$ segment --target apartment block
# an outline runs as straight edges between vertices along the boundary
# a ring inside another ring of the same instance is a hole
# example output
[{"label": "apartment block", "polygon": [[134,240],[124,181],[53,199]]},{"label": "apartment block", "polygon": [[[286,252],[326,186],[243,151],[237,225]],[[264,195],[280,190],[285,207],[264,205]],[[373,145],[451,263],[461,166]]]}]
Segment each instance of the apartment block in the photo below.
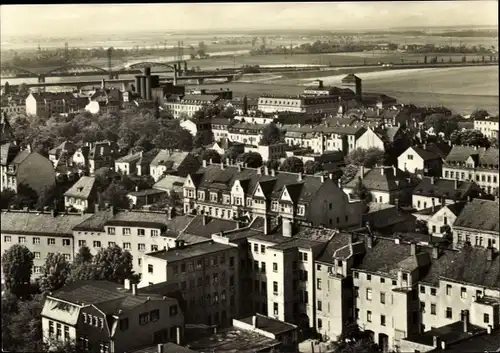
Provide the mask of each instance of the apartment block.
[{"label": "apartment block", "polygon": [[260,95],[258,102],[258,110],[265,113],[285,112],[308,113],[322,112],[327,113],[337,112],[339,105],[339,98],[334,96],[310,96],[306,95],[296,96],[287,96],[283,95],[279,96],[273,95]]},{"label": "apartment block", "polygon": [[164,103],[164,107],[170,112],[171,112],[174,118],[178,119],[184,116],[189,118],[193,117],[196,112],[206,107],[216,104],[220,100],[219,96],[213,95],[208,95],[200,94],[198,95],[185,95],[180,99],[172,100],[168,100]]},{"label": "apartment block", "polygon": [[474,118],[474,129],[482,132],[484,136],[485,136],[489,139],[495,138],[498,139],[499,135],[499,117],[490,117],[489,116],[482,118]]},{"label": "apartment block", "polygon": [[485,192],[498,196],[499,178],[499,152],[498,148],[491,148],[487,149],[468,146],[453,146],[445,161],[443,168],[443,178],[447,179],[465,181],[473,181],[481,187]]},{"label": "apartment block", "polygon": [[177,299],[165,296],[155,295],[150,293],[142,294],[136,285],[127,281],[123,287],[115,283],[104,281],[78,281],[48,295],[45,301],[42,312],[42,325],[44,341],[49,343],[53,340],[61,342],[77,342],[81,348],[91,352],[110,353],[119,353],[168,341],[180,343],[184,333],[184,315]]}]

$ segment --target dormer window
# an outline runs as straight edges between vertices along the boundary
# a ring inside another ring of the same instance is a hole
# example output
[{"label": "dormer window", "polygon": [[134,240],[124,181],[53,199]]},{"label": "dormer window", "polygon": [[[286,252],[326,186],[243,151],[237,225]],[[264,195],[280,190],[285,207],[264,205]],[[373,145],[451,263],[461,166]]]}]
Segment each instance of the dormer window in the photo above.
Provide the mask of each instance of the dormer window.
[{"label": "dormer window", "polygon": [[298,215],[303,216],[305,215],[305,206],[303,205],[298,205],[297,212]]},{"label": "dormer window", "polygon": [[278,203],[277,201],[272,201],[271,206],[271,211],[277,212],[279,208]]},{"label": "dormer window", "polygon": [[217,194],[218,193],[212,192],[210,194],[210,198],[211,202],[217,202],[218,199]]},{"label": "dormer window", "polygon": [[205,198],[205,192],[203,191],[198,191],[198,199],[200,200],[204,200]]}]

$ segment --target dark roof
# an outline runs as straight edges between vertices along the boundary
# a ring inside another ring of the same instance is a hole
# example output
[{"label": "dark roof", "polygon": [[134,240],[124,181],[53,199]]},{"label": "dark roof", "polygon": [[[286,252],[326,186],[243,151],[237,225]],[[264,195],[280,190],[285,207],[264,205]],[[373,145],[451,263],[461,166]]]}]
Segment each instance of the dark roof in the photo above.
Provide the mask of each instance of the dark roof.
[{"label": "dark roof", "polygon": [[207,95],[203,94],[197,95],[188,95],[190,94],[183,96],[181,101],[185,101],[204,102],[206,103],[213,102],[219,99],[219,96],[215,95]]},{"label": "dark roof", "polygon": [[55,217],[49,213],[44,213],[17,211],[12,211],[8,212],[2,212],[0,219],[0,228],[2,233],[15,234],[40,235],[69,236],[73,234],[72,231],[74,227],[92,216],[89,214],[69,214],[71,215],[60,214]]},{"label": "dark roof", "polygon": [[74,227],[73,230],[76,231],[92,231],[99,232],[104,231],[104,227],[107,221],[113,218],[113,213],[109,210],[101,211],[93,214],[88,218]]},{"label": "dark roof", "polygon": [[15,156],[19,150],[19,147],[16,145],[11,143],[7,143],[0,146],[0,165],[6,166],[6,165],[10,164],[12,160]]},{"label": "dark roof", "polygon": [[162,194],[166,194],[166,192],[162,190],[152,189],[145,189],[143,190],[127,192],[129,193],[127,195],[139,197],[153,195]]},{"label": "dark roof", "polygon": [[430,177],[423,177],[420,183],[416,187],[412,195],[418,195],[438,198],[445,197],[446,199],[465,200],[477,186],[474,182],[453,180]]},{"label": "dark roof", "polygon": [[[161,352],[166,353],[196,353],[197,351],[192,350],[186,347],[178,345],[174,343],[170,342],[166,343],[163,343],[162,346],[163,347]],[[131,351],[128,353],[158,353],[158,345],[154,345],[137,350]]]},{"label": "dark roof", "polygon": [[130,154],[129,154],[115,160],[115,163],[137,163],[141,158],[143,153],[141,152],[136,152],[138,153]]},{"label": "dark roof", "polygon": [[[199,181],[194,183],[200,188],[213,190],[230,191],[236,179],[242,181],[242,187],[246,188],[245,192],[252,193],[258,182],[274,180],[272,188],[269,185],[270,194],[265,196],[279,197],[283,189],[286,185],[297,184],[301,184],[300,192],[297,198],[302,202],[306,203],[311,201],[323,184],[319,176],[303,175],[301,181],[299,181],[299,174],[283,172],[276,172],[275,176],[262,174],[258,174],[257,169],[249,168],[242,168],[239,172],[237,166],[224,166],[223,170],[219,164],[212,164],[205,168],[201,168],[195,173],[199,176]],[[324,182],[333,182],[329,178]]]},{"label": "dark roof", "polygon": [[165,150],[160,150],[158,154],[154,158],[151,162],[151,166],[165,165],[169,169],[176,170],[184,161],[189,154],[189,152],[180,152]]},{"label": "dark roof", "polygon": [[361,81],[361,79],[355,75],[351,73],[352,74],[349,74],[342,79],[342,83],[352,83]]},{"label": "dark roof", "polygon": [[119,211],[110,219],[104,225],[119,226],[155,227],[164,229],[171,233],[178,234],[187,226],[191,219],[188,215],[174,217],[169,220],[166,213],[156,212],[128,211]]},{"label": "dark roof", "polygon": [[364,172],[364,176],[362,178],[362,182],[368,190],[390,191],[397,190],[408,186],[407,179],[400,171],[395,168],[380,167],[376,167],[371,169],[366,168],[362,169],[359,169],[355,177],[348,182],[344,187],[354,188],[356,185],[362,172]]},{"label": "dark roof", "polygon": [[[275,335],[279,335],[288,331],[298,329],[295,325],[282,321],[257,313],[255,316],[256,318],[256,328],[271,333]],[[252,325],[253,323],[253,316],[242,318],[237,320],[247,324]]]},{"label": "dark roof", "polygon": [[484,167],[490,168],[492,167],[498,169],[499,161],[499,148],[491,148],[487,149],[483,148],[478,148],[470,146],[453,146],[450,152],[446,158],[446,163],[452,165],[457,163],[462,164],[466,162],[469,157],[473,158],[476,164],[475,168],[481,167],[486,168]]},{"label": "dark roof", "polygon": [[351,237],[355,237],[356,235],[342,232],[334,235],[332,239],[328,241],[328,242],[322,251],[318,255],[315,260],[315,261],[327,263],[333,263],[334,259],[334,255],[338,250],[343,248],[349,245]]},{"label": "dark roof", "polygon": [[500,349],[500,330],[498,329],[489,334],[483,334],[471,337],[468,339],[461,341],[442,351],[444,353],[459,353],[468,352],[472,353],[481,352],[498,352]]},{"label": "dark roof", "polygon": [[413,146],[409,148],[411,148],[425,161],[427,161],[442,158],[436,153],[422,148],[417,146]]},{"label": "dark roof", "polygon": [[64,193],[64,196],[81,198],[87,200],[96,189],[95,187],[96,185],[94,177],[86,176],[82,176],[73,186]]},{"label": "dark roof", "polygon": [[215,218],[207,217],[207,222],[204,226],[203,221],[204,216],[200,215],[195,216],[183,231],[185,233],[207,238],[211,238],[211,235],[214,234],[231,230],[235,229],[239,226],[236,221],[219,219]]},{"label": "dark roof", "polygon": [[164,250],[146,254],[149,256],[164,260],[169,262],[173,262],[205,255],[230,249],[234,248],[232,246],[211,241],[210,242],[206,242],[187,245],[182,249],[176,248]]},{"label": "dark roof", "polygon": [[[473,325],[469,323],[467,332],[464,332],[464,325],[462,321],[458,321],[451,324],[432,329],[419,334],[409,336],[404,339],[407,341],[418,343],[428,346],[433,346],[434,336],[439,337],[440,341],[444,341],[446,343],[457,342],[457,346],[461,347],[461,340],[470,339],[472,335],[480,333],[486,330],[478,326]],[[476,350],[477,353],[479,350]]]},{"label": "dark roof", "polygon": [[[131,291],[116,283],[107,281],[100,281],[89,280],[74,282],[58,290],[51,294],[52,297],[77,304],[81,303],[94,305],[106,314],[116,314],[120,310],[129,310],[150,300],[162,300],[167,299],[162,296],[149,293],[146,295],[141,293],[139,289],[135,296]],[[168,300],[175,301],[169,297]]]},{"label": "dark roof", "polygon": [[495,201],[476,199],[474,199],[465,205],[462,211],[454,223],[454,227],[462,227],[469,228],[481,231],[499,232],[499,202]]},{"label": "dark roof", "polygon": [[[19,152],[12,161],[11,164],[21,164],[32,152],[30,152],[29,150],[26,150]],[[33,153],[37,153],[35,152],[33,152]]]}]

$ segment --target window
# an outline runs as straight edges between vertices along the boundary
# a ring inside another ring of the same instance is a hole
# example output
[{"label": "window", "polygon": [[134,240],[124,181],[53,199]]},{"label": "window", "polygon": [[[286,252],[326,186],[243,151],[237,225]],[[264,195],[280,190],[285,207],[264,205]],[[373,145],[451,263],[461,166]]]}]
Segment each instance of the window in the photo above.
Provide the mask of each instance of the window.
[{"label": "window", "polygon": [[408,154],[407,158],[409,159],[407,160],[413,160],[413,155],[412,154]]},{"label": "window", "polygon": [[108,227],[108,234],[111,235],[115,235],[115,228],[113,227]]},{"label": "window", "polygon": [[50,245],[55,245],[55,238],[48,238],[47,242],[49,246]]},{"label": "window", "polygon": [[41,257],[40,252],[34,252],[34,255],[35,259],[40,259]]},{"label": "window", "polygon": [[446,287],[446,295],[450,296],[451,294],[452,286],[449,284],[447,284]]},{"label": "window", "polygon": [[152,275],[153,271],[153,265],[152,264],[148,264],[148,273],[151,273]]},{"label": "window", "polygon": [[321,278],[318,278],[317,281],[317,289],[320,290],[322,289],[322,282]]},{"label": "window", "polygon": [[141,228],[137,229],[138,236],[145,236],[145,229],[139,229]]},{"label": "window", "polygon": [[11,236],[4,236],[4,242],[9,243],[11,242]]},{"label": "window", "polygon": [[421,285],[420,288],[420,293],[425,294],[425,287]]},{"label": "window", "polygon": [[33,244],[40,244],[40,238],[38,237],[34,237],[33,240]]},{"label": "window", "polygon": [[123,228],[122,233],[123,231],[123,235],[131,235],[131,229],[129,228]]},{"label": "window", "polygon": [[61,337],[62,335],[62,325],[60,323],[56,323],[56,335],[57,337]]},{"label": "window", "polygon": [[53,321],[49,321],[49,334],[51,337],[54,333],[54,323]]},{"label": "window", "polygon": [[108,242],[108,247],[112,247],[116,246],[116,243],[114,242]]},{"label": "window", "polygon": [[484,323],[488,324],[490,322],[489,315],[488,313],[484,313],[483,315],[483,319]]},{"label": "window", "polygon": [[81,247],[87,246],[86,245],[86,240],[79,240],[78,242],[78,246]]},{"label": "window", "polygon": [[318,311],[322,311],[322,301],[318,300],[317,303],[317,309]]},{"label": "window", "polygon": [[65,260],[70,261],[71,259],[71,254],[63,254]]},{"label": "window", "polygon": [[367,311],[367,322],[372,322],[372,313],[371,311]]},{"label": "window", "polygon": [[260,251],[263,255],[265,253],[265,249],[266,249],[265,245],[261,245],[260,247]]},{"label": "window", "polygon": [[169,315],[172,316],[176,316],[178,312],[178,308],[177,305],[172,305],[171,307],[170,305],[169,311]]},{"label": "window", "polygon": [[431,288],[430,292],[432,296],[436,296],[436,292],[437,292],[436,288]]},{"label": "window", "polygon": [[138,250],[141,251],[145,251],[145,244],[141,243],[139,243],[138,246]]},{"label": "window", "polygon": [[278,272],[278,264],[277,263],[273,263],[273,272]]},{"label": "window", "polygon": [[359,277],[359,273],[358,272],[354,272],[354,278],[358,279]]},{"label": "window", "polygon": [[380,303],[384,304],[386,303],[386,299],[385,294],[386,293],[382,292],[380,294]]},{"label": "window", "polygon": [[371,281],[371,276],[372,275],[368,274],[367,273],[366,278],[368,281]]},{"label": "window", "polygon": [[144,325],[148,323],[149,321],[149,313],[143,313],[139,315],[139,321],[140,325]]},{"label": "window", "polygon": [[278,303],[273,303],[273,311],[274,315],[278,315],[279,313],[278,307]]},{"label": "window", "polygon": [[467,297],[467,289],[465,287],[461,287],[461,297],[462,299],[466,299]]},{"label": "window", "polygon": [[93,241],[93,247],[96,248],[101,248],[101,242],[99,241]]},{"label": "window", "polygon": [[86,323],[87,323],[87,314],[85,313],[83,313],[82,317],[83,315],[83,322]]},{"label": "window", "polygon": [[366,299],[370,301],[372,300],[372,290],[371,288],[367,288],[366,291]]},{"label": "window", "polygon": [[381,277],[380,279],[380,283],[385,283],[385,278]]},{"label": "window", "polygon": [[159,319],[160,313],[158,309],[157,309],[150,311],[150,319],[148,319],[152,322],[158,321]]},{"label": "window", "polygon": [[261,262],[261,272],[264,273],[266,272],[266,264],[265,262]]},{"label": "window", "polygon": [[318,318],[318,330],[321,330],[322,328],[322,319]]},{"label": "window", "polygon": [[276,296],[278,293],[278,282],[274,281],[273,284],[273,292]]},{"label": "window", "polygon": [[448,319],[452,319],[452,308],[450,307],[448,307],[446,308],[445,317]]},{"label": "window", "polygon": [[37,274],[42,272],[42,267],[40,266],[34,266],[34,273],[35,273]]},{"label": "window", "polygon": [[431,315],[436,315],[436,304],[431,304]]},{"label": "window", "polygon": [[18,239],[20,244],[22,244],[26,243],[26,237],[21,237],[20,235],[19,239]]},{"label": "window", "polygon": [[381,315],[380,318],[381,326],[386,326],[386,319],[385,315]]},{"label": "window", "polygon": [[70,246],[71,244],[71,240],[69,239],[62,239],[62,242],[63,246]]},{"label": "window", "polygon": [[234,267],[234,257],[230,257],[229,262],[229,267],[232,268]]},{"label": "window", "polygon": [[354,289],[354,291],[355,297],[359,297],[359,287],[355,286]]},{"label": "window", "polygon": [[155,237],[159,236],[159,231],[157,230],[151,230],[151,237]]},{"label": "window", "polygon": [[123,245],[123,249],[128,250],[132,249],[131,248],[131,243],[129,242],[124,242]]},{"label": "window", "polygon": [[151,252],[155,252],[158,251],[158,245],[151,245]]},{"label": "window", "polygon": [[99,328],[103,328],[104,327],[104,323],[103,318],[99,318]]}]

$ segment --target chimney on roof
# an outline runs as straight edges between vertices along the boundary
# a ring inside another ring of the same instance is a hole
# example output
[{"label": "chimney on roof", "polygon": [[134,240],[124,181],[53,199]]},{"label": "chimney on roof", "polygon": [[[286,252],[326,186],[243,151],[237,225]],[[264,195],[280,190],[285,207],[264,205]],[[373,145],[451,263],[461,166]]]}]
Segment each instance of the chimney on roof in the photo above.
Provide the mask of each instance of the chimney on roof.
[{"label": "chimney on roof", "polygon": [[97,213],[99,212],[99,205],[97,202],[94,206],[94,212]]},{"label": "chimney on roof", "polygon": [[438,259],[440,254],[440,250],[438,246],[433,246],[432,251],[432,258],[434,259]]},{"label": "chimney on roof", "polygon": [[325,181],[325,176],[323,175],[320,176],[321,182],[322,183],[326,182]]},{"label": "chimney on roof", "polygon": [[241,163],[238,163],[237,168],[238,172],[241,172],[242,170]]},{"label": "chimney on roof", "polygon": [[135,297],[137,294],[137,285],[138,284],[135,283],[131,284],[132,292],[132,293]]},{"label": "chimney on roof", "polygon": [[456,178],[454,181],[454,186],[455,190],[458,190],[459,184],[459,182]]},{"label": "chimney on roof", "polygon": [[228,166],[231,165],[231,162],[229,158],[226,158],[226,163]]},{"label": "chimney on roof", "polygon": [[262,174],[262,169],[263,168],[259,167],[257,169],[257,174],[260,175]]},{"label": "chimney on roof", "polygon": [[433,175],[431,178],[431,184],[434,185],[435,183],[435,178]]},{"label": "chimney on roof", "polygon": [[207,166],[207,162],[208,161],[204,160],[202,162],[202,167],[206,168]]},{"label": "chimney on roof", "polygon": [[492,332],[492,326],[490,325],[488,325],[487,329],[487,333],[489,336]]},{"label": "chimney on roof", "polygon": [[410,243],[410,248],[411,254],[412,256],[416,255],[417,249],[417,244],[415,242],[411,242],[413,243]]},{"label": "chimney on roof", "polygon": [[173,207],[168,207],[165,212],[166,212],[167,218],[168,220],[172,220],[174,217],[174,212],[175,208]]},{"label": "chimney on roof", "polygon": [[435,212],[435,201],[433,197],[431,201],[432,203],[432,214],[436,213]]},{"label": "chimney on roof", "polygon": [[182,341],[181,328],[182,327],[178,326],[176,328],[176,343],[179,345],[181,345]]},{"label": "chimney on roof", "polygon": [[439,342],[439,337],[435,336],[433,336],[433,346],[434,348],[438,348]]},{"label": "chimney on roof", "polygon": [[267,175],[265,176],[269,175],[269,169],[266,165],[264,168],[264,175]]},{"label": "chimney on roof", "polygon": [[302,172],[299,172],[298,175],[298,181],[302,181],[303,179],[303,177]]},{"label": "chimney on roof", "polygon": [[493,247],[488,247],[487,249],[487,253],[486,255],[487,261],[492,261],[493,259]]},{"label": "chimney on roof", "polygon": [[362,179],[364,178],[365,170],[364,166],[362,164],[360,167],[360,178]]},{"label": "chimney on roof", "polygon": [[468,332],[469,316],[469,311],[467,310],[463,310],[462,312],[463,328],[463,332],[466,333]]},{"label": "chimney on roof", "polygon": [[252,318],[252,326],[253,328],[257,328],[257,315],[253,315]]},{"label": "chimney on roof", "polygon": [[209,219],[208,215],[203,214],[202,217],[202,223],[205,227],[208,224],[209,220]]},{"label": "chimney on roof", "polygon": [[124,282],[124,288],[128,290],[131,290],[131,283],[130,279],[125,279]]},{"label": "chimney on roof", "polygon": [[366,234],[365,237],[366,245],[368,249],[372,249],[373,247],[373,237],[370,231],[370,234]]},{"label": "chimney on roof", "polygon": [[452,141],[450,140],[448,140],[448,144],[451,148],[452,144]]},{"label": "chimney on roof", "polygon": [[271,169],[271,176],[275,177],[275,170],[273,169]]},{"label": "chimney on roof", "polygon": [[328,176],[329,179],[332,180],[333,180],[333,173],[329,173]]},{"label": "chimney on roof", "polygon": [[139,188],[136,184],[135,189],[135,191],[138,192],[139,190]]},{"label": "chimney on roof", "polygon": [[220,164],[222,170],[224,170],[224,164],[222,161]]},{"label": "chimney on roof", "polygon": [[385,172],[385,170],[384,166],[381,166],[380,171],[381,171],[381,175],[383,176]]},{"label": "chimney on roof", "polygon": [[159,343],[157,346],[157,353],[164,353],[164,348],[162,343]]},{"label": "chimney on roof", "polygon": [[394,166],[392,167],[393,171],[393,175],[396,176],[397,172],[397,168]]},{"label": "chimney on roof", "polygon": [[212,162],[212,158],[211,160],[210,158],[208,164],[210,164],[211,166]]}]

